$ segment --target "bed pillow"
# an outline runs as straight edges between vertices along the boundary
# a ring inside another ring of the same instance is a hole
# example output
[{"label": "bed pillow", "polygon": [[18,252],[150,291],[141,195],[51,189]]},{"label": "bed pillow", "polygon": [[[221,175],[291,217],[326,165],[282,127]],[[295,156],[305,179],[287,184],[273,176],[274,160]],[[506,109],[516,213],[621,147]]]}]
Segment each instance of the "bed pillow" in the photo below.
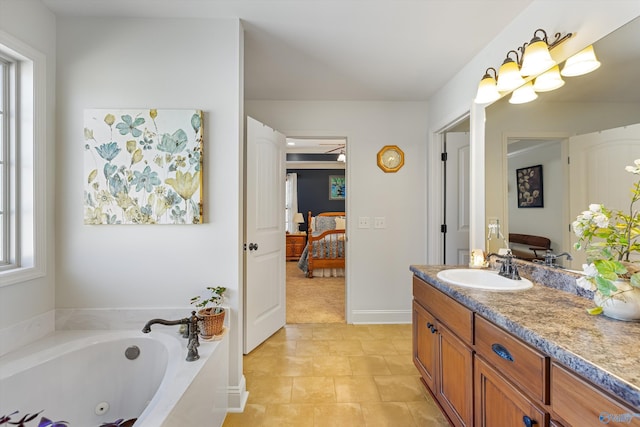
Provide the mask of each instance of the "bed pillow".
[{"label": "bed pillow", "polygon": [[336,217],[335,220],[335,229],[346,229],[346,218],[342,217]]},{"label": "bed pillow", "polygon": [[315,232],[321,232],[329,230],[333,230],[336,229],[336,222],[334,217],[327,217],[319,216],[315,218],[315,228],[311,228]]}]

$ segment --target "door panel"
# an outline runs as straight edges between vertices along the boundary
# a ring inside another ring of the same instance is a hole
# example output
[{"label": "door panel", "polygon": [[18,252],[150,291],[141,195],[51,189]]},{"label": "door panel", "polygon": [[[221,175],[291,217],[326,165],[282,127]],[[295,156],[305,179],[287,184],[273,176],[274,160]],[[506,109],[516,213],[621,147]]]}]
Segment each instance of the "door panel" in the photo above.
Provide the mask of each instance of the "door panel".
[{"label": "door panel", "polygon": [[470,256],[469,243],[469,216],[470,208],[469,204],[470,196],[469,192],[470,184],[470,159],[469,134],[452,132],[446,134],[446,148],[447,156],[445,180],[446,184],[445,192],[446,196],[445,211],[445,216],[444,220],[447,225],[447,232],[445,236],[445,264],[454,265],[468,265]]},{"label": "door panel", "polygon": [[[577,215],[588,209],[589,204],[603,204],[610,209],[628,210],[630,201],[629,196],[630,190],[638,176],[625,171],[625,166],[632,165],[634,160],[640,158],[640,124],[572,137],[569,140],[570,170],[570,199],[569,222],[574,221]],[[582,264],[586,262],[584,252],[573,250],[574,259],[571,263],[571,268],[580,270]],[[572,247],[576,240],[575,234],[571,230],[571,239]]]},{"label": "door panel", "polygon": [[286,321],[285,240],[284,219],[285,205],[284,197],[285,167],[285,136],[248,116],[247,125],[245,224],[246,247],[245,252],[245,286],[244,353],[247,354],[283,326]]}]

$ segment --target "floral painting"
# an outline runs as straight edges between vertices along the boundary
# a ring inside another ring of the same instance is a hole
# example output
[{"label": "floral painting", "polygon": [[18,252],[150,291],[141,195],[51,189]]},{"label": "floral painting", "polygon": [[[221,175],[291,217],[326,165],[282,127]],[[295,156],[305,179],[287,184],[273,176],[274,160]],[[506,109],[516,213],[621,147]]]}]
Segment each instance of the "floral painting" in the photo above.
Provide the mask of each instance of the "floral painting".
[{"label": "floral painting", "polygon": [[197,224],[202,222],[202,173],[203,117],[201,110],[129,109],[125,110],[87,109],[84,114],[84,224]]},{"label": "floral painting", "polygon": [[544,207],[543,196],[542,165],[537,165],[516,170],[518,202],[518,208],[529,208]]}]

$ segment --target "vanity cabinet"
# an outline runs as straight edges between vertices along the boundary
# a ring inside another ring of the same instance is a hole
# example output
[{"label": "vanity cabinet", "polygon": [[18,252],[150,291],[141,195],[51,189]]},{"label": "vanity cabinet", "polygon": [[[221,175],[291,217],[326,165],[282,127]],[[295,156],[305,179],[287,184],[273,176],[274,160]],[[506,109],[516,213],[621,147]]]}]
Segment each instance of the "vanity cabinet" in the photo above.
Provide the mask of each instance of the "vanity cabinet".
[{"label": "vanity cabinet", "polygon": [[640,426],[640,411],[590,382],[481,315],[474,312],[440,290],[415,275],[413,281],[413,360],[426,386],[453,426],[504,427],[532,426],[539,427],[596,427],[604,424]]},{"label": "vanity cabinet", "polygon": [[640,426],[640,417],[637,416],[638,410],[619,402],[611,396],[562,366],[554,362],[551,367],[551,406],[554,418],[559,425],[588,427],[608,424],[613,425],[621,425]]},{"label": "vanity cabinet", "polygon": [[474,359],[475,379],[475,426],[489,427],[502,426],[528,426],[543,427],[549,425],[549,414],[531,400],[480,356],[476,355]]},{"label": "vanity cabinet", "polygon": [[475,339],[475,414],[476,426],[529,426],[543,427],[549,425],[549,414],[543,407],[548,401],[549,390],[548,386],[549,358],[477,314],[475,314]]},{"label": "vanity cabinet", "polygon": [[473,364],[472,335],[473,313],[463,306],[434,288],[429,286],[418,278],[414,278],[413,329],[413,353],[414,363],[420,372],[423,381],[454,426],[473,426]]}]

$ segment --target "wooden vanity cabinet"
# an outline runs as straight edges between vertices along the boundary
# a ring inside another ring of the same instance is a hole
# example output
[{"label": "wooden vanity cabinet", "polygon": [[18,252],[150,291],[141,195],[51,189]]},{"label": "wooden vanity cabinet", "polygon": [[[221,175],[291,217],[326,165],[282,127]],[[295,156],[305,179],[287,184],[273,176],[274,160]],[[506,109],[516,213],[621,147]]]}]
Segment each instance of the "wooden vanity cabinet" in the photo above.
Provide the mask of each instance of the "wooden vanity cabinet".
[{"label": "wooden vanity cabinet", "polygon": [[511,426],[527,426],[527,418],[530,426],[541,427],[547,426],[549,422],[549,414],[537,405],[510,382],[480,356],[476,355],[474,359],[475,379],[475,426],[480,427]]},{"label": "wooden vanity cabinet", "polygon": [[418,277],[413,277],[413,358],[424,383],[453,426],[504,427],[534,426],[539,427],[594,427],[606,424],[640,426],[639,408],[635,408],[599,388],[573,371],[565,367],[487,319],[472,311]]},{"label": "wooden vanity cabinet", "polygon": [[413,343],[414,362],[421,374],[423,381],[454,426],[473,426],[473,351],[471,347],[472,341],[473,313],[449,297],[417,278],[414,279],[413,328]]},{"label": "wooden vanity cabinet", "polygon": [[[640,426],[640,417],[631,416],[639,413],[637,409],[620,402],[611,396],[562,366],[554,362],[551,367],[551,407],[555,420],[567,426],[593,427],[607,424],[614,425],[621,425]],[[601,420],[600,416],[605,417]]]}]

